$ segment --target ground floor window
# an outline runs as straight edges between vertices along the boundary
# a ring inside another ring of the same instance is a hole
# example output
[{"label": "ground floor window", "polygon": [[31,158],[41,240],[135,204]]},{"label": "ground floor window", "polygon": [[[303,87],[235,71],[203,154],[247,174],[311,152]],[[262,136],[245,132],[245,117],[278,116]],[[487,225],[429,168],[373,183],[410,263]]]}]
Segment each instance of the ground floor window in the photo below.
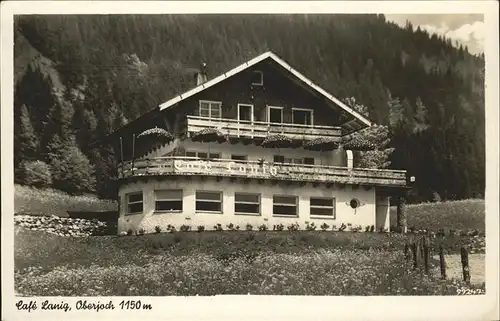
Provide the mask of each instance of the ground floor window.
[{"label": "ground floor window", "polygon": [[235,193],[234,210],[236,214],[260,214],[260,194],[239,193]]},{"label": "ground floor window", "polygon": [[126,195],[127,203],[127,214],[143,213],[143,194],[141,190],[141,192],[137,192],[131,193]]},{"label": "ground floor window", "polygon": [[209,212],[222,212],[222,192],[218,191],[196,191],[196,211]]},{"label": "ground floor window", "polygon": [[273,214],[278,215],[283,215],[298,216],[297,209],[297,196],[275,196],[277,195],[273,196]]},{"label": "ground floor window", "polygon": [[155,190],[155,211],[183,211],[183,195],[182,190]]},{"label": "ground floor window", "polygon": [[334,207],[335,202],[334,198],[312,198],[311,196],[310,201],[310,215],[323,216],[325,216],[334,218],[335,216],[335,205]]}]

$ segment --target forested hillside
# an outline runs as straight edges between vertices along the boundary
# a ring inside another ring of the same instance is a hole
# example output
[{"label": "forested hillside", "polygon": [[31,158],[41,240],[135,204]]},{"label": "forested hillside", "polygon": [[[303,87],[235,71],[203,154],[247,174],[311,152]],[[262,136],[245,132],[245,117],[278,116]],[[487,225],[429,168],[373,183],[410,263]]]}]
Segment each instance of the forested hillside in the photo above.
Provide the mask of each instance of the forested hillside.
[{"label": "forested hillside", "polygon": [[326,90],[341,99],[355,97],[357,102],[367,107],[368,117],[377,124],[387,125],[390,131],[391,145],[395,150],[390,157],[390,168],[406,168],[417,178],[411,201],[481,197],[484,192],[485,174],[484,57],[471,56],[465,48],[453,46],[451,41],[425,32],[408,24],[406,29],[385,21],[384,15],[272,15],[260,16],[242,15],[212,16],[139,15],[131,16],[69,16],[17,16],[15,27],[15,168],[17,183],[54,187],[73,193],[96,191],[103,197],[113,197],[115,192],[109,178],[114,175],[116,158],[110,147],[91,148],[90,143],[194,85],[193,73],[202,61],[208,64],[209,79],[263,52],[271,50]]}]

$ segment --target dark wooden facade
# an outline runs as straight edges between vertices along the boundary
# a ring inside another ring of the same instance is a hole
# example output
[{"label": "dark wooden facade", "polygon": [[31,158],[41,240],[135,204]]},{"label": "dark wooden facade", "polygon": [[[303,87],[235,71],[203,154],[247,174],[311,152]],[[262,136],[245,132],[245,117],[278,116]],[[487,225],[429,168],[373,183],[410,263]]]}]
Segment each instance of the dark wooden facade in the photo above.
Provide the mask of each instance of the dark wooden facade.
[{"label": "dark wooden facade", "polygon": [[[340,114],[316,94],[297,83],[301,80],[294,79],[294,76],[271,60],[265,60],[183,101],[177,107],[171,107],[181,114],[199,116],[199,100],[222,101],[222,118],[231,119],[237,119],[237,104],[250,104],[254,106],[254,121],[267,121],[267,106],[283,107],[283,123],[292,123],[292,108],[312,109],[314,116],[313,121],[315,125],[334,126],[340,126]],[[263,73],[263,85],[251,85],[254,78],[254,71],[259,71]]]}]

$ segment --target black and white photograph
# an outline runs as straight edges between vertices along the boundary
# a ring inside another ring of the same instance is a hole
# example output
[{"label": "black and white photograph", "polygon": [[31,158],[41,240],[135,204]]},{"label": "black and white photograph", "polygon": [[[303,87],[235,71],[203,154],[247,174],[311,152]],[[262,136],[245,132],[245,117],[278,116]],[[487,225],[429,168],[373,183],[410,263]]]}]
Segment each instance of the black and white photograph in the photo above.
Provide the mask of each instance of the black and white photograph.
[{"label": "black and white photograph", "polygon": [[[419,315],[390,314],[392,297],[435,298],[468,296],[460,305],[489,304],[472,316],[480,320],[495,320],[493,301],[498,303],[498,243],[498,211],[498,38],[487,38],[498,34],[498,3],[482,2],[483,13],[472,11],[419,13],[410,8],[395,13],[377,8],[375,0],[366,12],[335,12],[335,2],[328,13],[312,10],[284,12],[284,0],[276,12],[257,13],[226,9],[205,11],[168,12],[158,3],[159,12],[133,12],[132,3],[115,1],[110,12],[70,11],[13,11],[9,19],[11,52],[4,48],[7,20],[2,18],[2,250],[11,251],[1,267],[9,265],[10,281],[8,308],[19,318],[81,311],[90,319],[107,312],[161,313],[173,309],[167,298],[259,298],[295,299],[287,305],[300,305],[301,300],[331,297],[315,307],[327,319],[335,319],[336,297],[386,297],[387,311],[370,319],[418,319]],[[112,12],[121,6],[131,6],[132,13]],[[487,29],[487,19],[493,19],[497,30]],[[442,321],[450,316],[444,311],[434,316]],[[490,57],[485,44],[497,47]],[[488,72],[495,81],[486,86]],[[485,94],[494,86],[495,96]],[[266,6],[255,2],[245,7]],[[350,309],[360,310],[360,301]],[[196,309],[186,304],[179,309]]]}]

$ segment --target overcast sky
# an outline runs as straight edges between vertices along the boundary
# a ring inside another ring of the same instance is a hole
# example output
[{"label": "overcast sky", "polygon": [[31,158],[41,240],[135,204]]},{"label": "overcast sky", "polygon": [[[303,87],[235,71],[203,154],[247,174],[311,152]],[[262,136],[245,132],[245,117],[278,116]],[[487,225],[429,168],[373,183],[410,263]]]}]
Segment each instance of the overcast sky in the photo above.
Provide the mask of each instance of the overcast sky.
[{"label": "overcast sky", "polygon": [[485,35],[484,24],[484,19],[482,14],[385,14],[387,20],[392,21],[400,25],[404,26],[408,19],[415,27],[418,25],[429,32],[441,34],[451,38],[453,43],[456,41],[468,47],[470,53],[475,54],[484,53],[484,39]]}]

